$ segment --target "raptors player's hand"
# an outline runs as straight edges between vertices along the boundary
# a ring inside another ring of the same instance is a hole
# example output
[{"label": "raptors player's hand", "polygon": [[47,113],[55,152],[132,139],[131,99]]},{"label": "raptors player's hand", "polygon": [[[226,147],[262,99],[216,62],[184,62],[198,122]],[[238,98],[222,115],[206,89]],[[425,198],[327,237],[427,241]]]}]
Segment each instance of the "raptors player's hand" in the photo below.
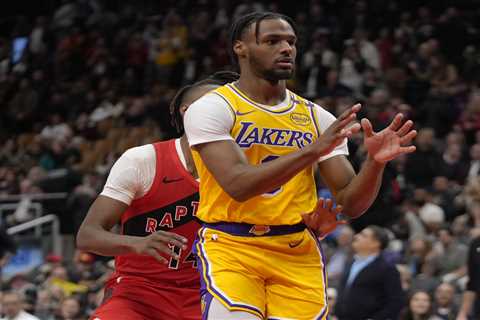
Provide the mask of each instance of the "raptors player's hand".
[{"label": "raptors player's hand", "polygon": [[328,154],[344,141],[345,138],[347,138],[360,131],[361,127],[359,123],[354,123],[357,114],[360,110],[361,106],[360,104],[356,104],[345,111],[322,133],[318,139],[312,146],[318,154],[318,156],[323,156]]},{"label": "raptors player's hand", "polygon": [[339,215],[342,211],[342,207],[343,206],[339,205],[333,208],[333,201],[330,199],[319,198],[317,205],[314,211],[302,215],[303,221],[310,229],[314,231],[317,236],[321,239],[325,238],[328,234],[335,230],[338,225],[346,224],[347,221],[338,219]]},{"label": "raptors player's hand", "polygon": [[364,133],[364,144],[370,156],[376,161],[381,163],[385,163],[403,154],[414,152],[417,148],[411,144],[412,139],[416,136],[417,132],[411,129],[413,125],[413,121],[409,120],[402,124],[403,120],[403,115],[399,113],[394,118],[388,127],[377,133],[373,131],[371,123],[368,119],[362,119],[361,123]]},{"label": "raptors player's hand", "polygon": [[169,260],[168,260],[161,255],[162,254],[178,259],[180,257],[172,251],[169,245],[177,246],[183,249],[187,249],[186,248],[187,239],[177,234],[171,232],[161,231],[157,231],[145,237],[141,237],[137,238],[133,244],[133,250],[136,254],[145,255],[150,255],[157,259],[161,263],[167,264]]}]

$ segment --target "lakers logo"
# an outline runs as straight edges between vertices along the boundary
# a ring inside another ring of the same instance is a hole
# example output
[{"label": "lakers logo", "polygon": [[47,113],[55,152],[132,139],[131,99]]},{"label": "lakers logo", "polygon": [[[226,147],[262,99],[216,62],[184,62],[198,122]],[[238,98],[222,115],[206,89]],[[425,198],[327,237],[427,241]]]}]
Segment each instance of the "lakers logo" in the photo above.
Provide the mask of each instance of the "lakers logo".
[{"label": "lakers logo", "polygon": [[267,234],[269,231],[270,233],[270,227],[265,225],[254,225],[249,231],[249,233],[251,233],[257,236],[261,236]]},{"label": "lakers logo", "polygon": [[291,112],[290,118],[295,124],[305,126],[309,125],[311,123],[311,119],[306,115],[305,114],[297,113],[293,112],[292,114]]}]

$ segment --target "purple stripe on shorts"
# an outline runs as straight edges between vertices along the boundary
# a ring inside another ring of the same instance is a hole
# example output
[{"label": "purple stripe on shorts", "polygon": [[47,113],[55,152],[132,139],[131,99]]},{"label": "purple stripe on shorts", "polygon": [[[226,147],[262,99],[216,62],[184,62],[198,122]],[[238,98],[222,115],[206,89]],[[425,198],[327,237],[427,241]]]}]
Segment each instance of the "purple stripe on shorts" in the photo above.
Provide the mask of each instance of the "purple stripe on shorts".
[{"label": "purple stripe on shorts", "polygon": [[[328,309],[327,287],[328,283],[327,280],[326,269],[326,265],[325,256],[320,242],[313,232],[309,229],[308,231],[309,231],[313,238],[314,238],[318,248],[319,248],[321,255],[322,263],[323,265],[322,270],[323,276],[325,283],[324,282],[324,287],[325,293],[324,291],[325,297],[325,308],[323,311],[317,319],[320,320],[324,317]],[[327,314],[327,318],[328,320],[328,316]]]},{"label": "purple stripe on shorts", "polygon": [[[258,309],[254,307],[248,305],[232,303],[228,298],[221,293],[213,286],[213,282],[209,275],[210,266],[209,265],[207,256],[202,245],[204,243],[204,239],[202,234],[203,228],[199,233],[199,240],[197,250],[197,256],[199,260],[199,270],[201,275],[200,280],[201,278],[201,295],[206,294],[208,288],[214,292],[220,299],[227,303],[229,307],[234,308],[234,307],[239,308],[247,309],[252,311],[263,316],[263,313]],[[203,261],[205,265],[205,272],[203,272],[203,264],[200,262]]]},{"label": "purple stripe on shorts", "polygon": [[211,302],[212,302],[213,298],[213,297],[207,290],[202,296],[202,302],[203,306],[202,311],[203,309],[202,316],[202,320],[207,320]]}]

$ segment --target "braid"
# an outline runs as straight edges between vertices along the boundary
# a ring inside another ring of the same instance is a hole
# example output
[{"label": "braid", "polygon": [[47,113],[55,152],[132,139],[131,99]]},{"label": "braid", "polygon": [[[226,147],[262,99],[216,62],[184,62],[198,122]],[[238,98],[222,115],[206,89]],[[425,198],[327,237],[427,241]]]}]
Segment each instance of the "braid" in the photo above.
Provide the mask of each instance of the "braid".
[{"label": "braid", "polygon": [[192,89],[200,87],[206,85],[216,85],[221,86],[234,81],[238,80],[239,74],[234,72],[228,71],[219,71],[202,80],[199,81],[191,85],[187,85],[181,88],[176,94],[172,100],[170,104],[170,110],[171,122],[172,126],[176,129],[179,134],[183,134],[184,130],[182,116],[180,112],[180,109],[183,103],[185,95]]},{"label": "braid", "polygon": [[230,39],[229,54],[233,64],[238,70],[239,67],[238,58],[234,52],[233,47],[236,41],[241,40],[244,33],[248,28],[252,24],[256,23],[255,28],[255,36],[258,41],[259,26],[261,21],[268,19],[279,19],[284,20],[290,24],[296,34],[297,30],[295,23],[290,17],[279,13],[269,12],[254,12],[245,15],[237,19],[232,25],[230,29]]}]

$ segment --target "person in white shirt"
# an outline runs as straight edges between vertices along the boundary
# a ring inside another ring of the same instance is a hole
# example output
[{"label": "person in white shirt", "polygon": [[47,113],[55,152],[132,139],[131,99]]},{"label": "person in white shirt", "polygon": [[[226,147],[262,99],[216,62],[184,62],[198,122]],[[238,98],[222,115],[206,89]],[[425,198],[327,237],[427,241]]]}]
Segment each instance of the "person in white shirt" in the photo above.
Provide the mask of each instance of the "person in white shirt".
[{"label": "person in white shirt", "polygon": [[2,311],[4,317],[0,320],[40,320],[40,319],[23,310],[22,304],[23,304],[21,295],[18,292],[12,291],[3,293],[2,302]]}]

